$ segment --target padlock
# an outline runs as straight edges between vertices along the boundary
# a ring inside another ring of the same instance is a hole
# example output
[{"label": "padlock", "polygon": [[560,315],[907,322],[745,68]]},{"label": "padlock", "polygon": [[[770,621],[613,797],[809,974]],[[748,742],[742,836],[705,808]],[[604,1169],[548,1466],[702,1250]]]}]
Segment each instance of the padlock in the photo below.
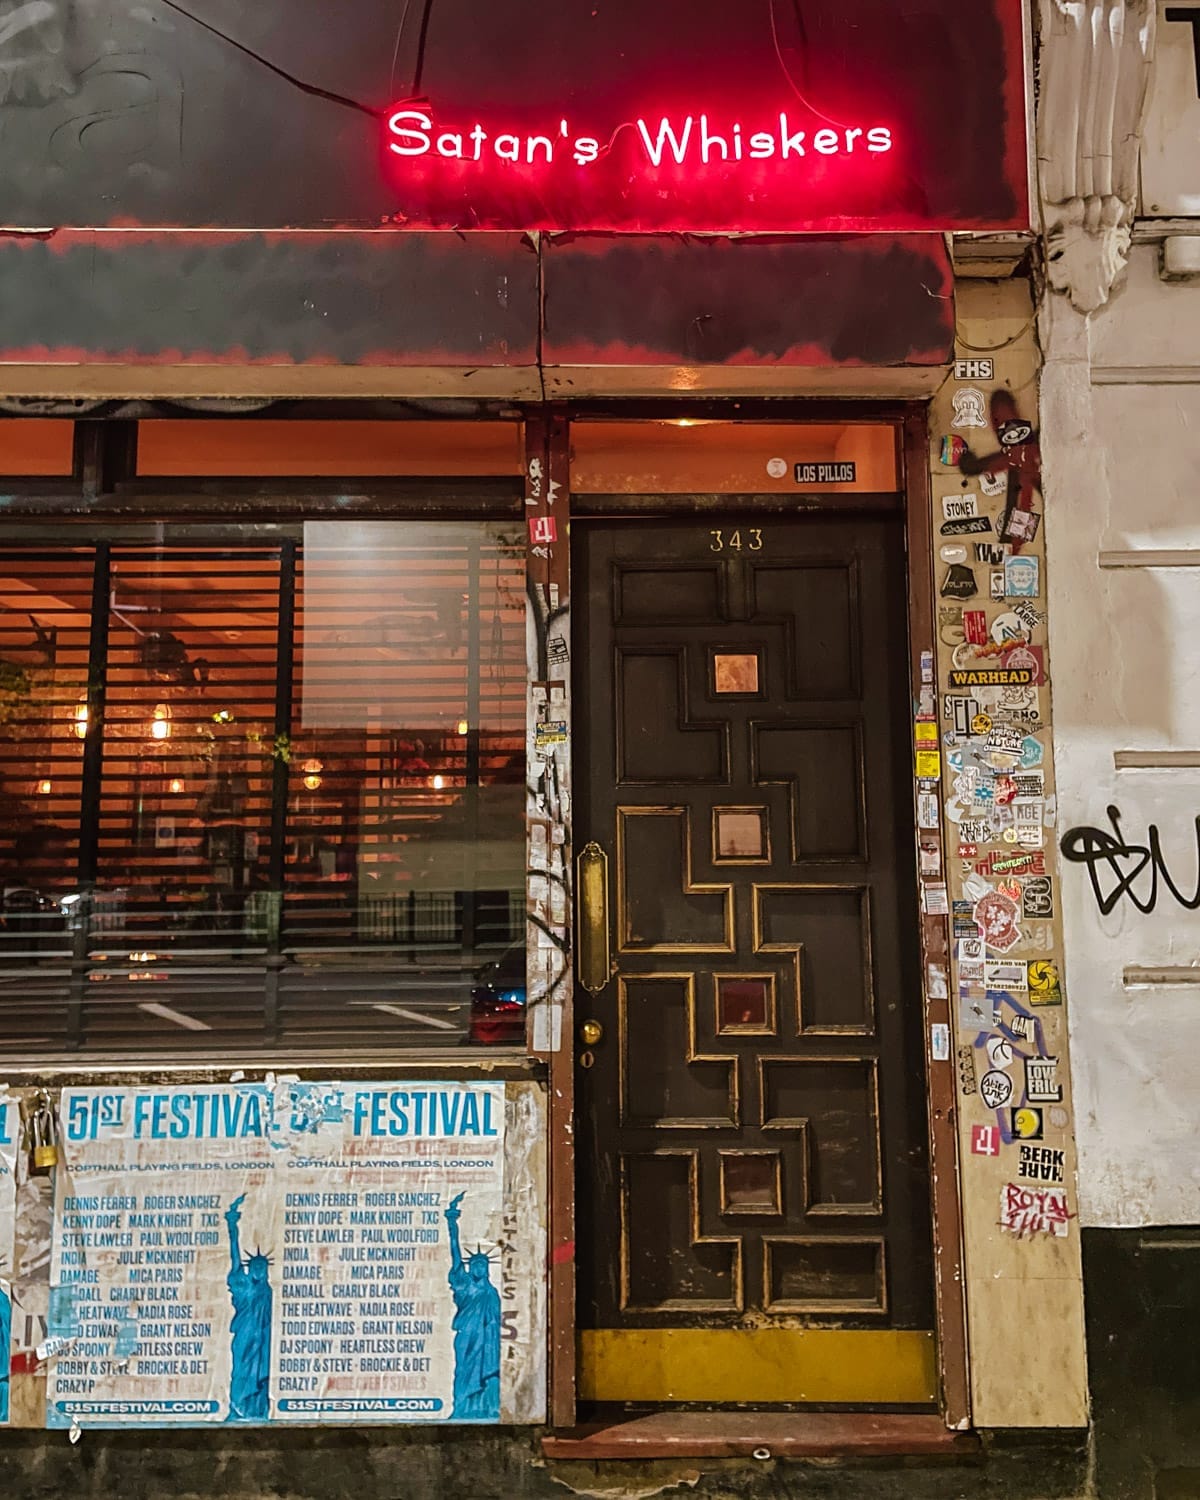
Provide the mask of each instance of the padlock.
[{"label": "padlock", "polygon": [[57,1126],[49,1094],[40,1090],[27,1123],[27,1145],[30,1150],[30,1175],[46,1176],[57,1166],[59,1158]]}]

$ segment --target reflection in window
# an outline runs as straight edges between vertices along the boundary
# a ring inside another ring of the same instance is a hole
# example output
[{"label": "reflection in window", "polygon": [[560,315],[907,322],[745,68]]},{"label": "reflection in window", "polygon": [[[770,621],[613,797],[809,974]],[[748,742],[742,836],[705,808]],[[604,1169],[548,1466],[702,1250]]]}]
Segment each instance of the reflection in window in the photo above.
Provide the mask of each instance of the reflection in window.
[{"label": "reflection in window", "polygon": [[225,533],[216,540],[5,554],[0,564],[0,788],[5,816],[0,858],[0,1046],[139,1048],[275,1043],[385,1046],[523,1042],[524,690],[523,558],[515,528],[492,523],[309,523],[302,538],[275,533],[264,543]]}]

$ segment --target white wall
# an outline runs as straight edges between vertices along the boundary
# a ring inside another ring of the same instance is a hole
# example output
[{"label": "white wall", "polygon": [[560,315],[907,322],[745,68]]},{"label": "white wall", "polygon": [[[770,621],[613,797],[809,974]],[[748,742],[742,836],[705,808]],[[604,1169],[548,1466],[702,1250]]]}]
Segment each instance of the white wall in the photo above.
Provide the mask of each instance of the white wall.
[{"label": "white wall", "polygon": [[[1129,844],[1145,844],[1149,824],[1158,825],[1168,868],[1186,895],[1200,886],[1195,818],[1200,814],[1200,284],[1165,284],[1158,277],[1158,246],[1135,245],[1127,276],[1106,306],[1086,320],[1056,295],[1043,308],[1041,331],[1046,358],[1042,405],[1054,736],[1060,836],[1076,825],[1110,828],[1105,808],[1119,806],[1122,832]],[[1082,1223],[1109,1226],[1200,1223],[1200,912],[1184,910],[1160,884],[1156,910],[1144,915],[1125,896],[1108,916],[1100,915],[1085,865],[1063,862],[1058,893],[1063,912]],[[1194,550],[1194,567],[1100,567],[1099,553],[1135,549]],[[1194,767],[1117,769],[1114,758],[1121,751],[1193,753]],[[1127,967],[1192,967],[1185,983],[1127,984]],[[1145,901],[1151,879],[1146,871],[1133,888]],[[1105,868],[1099,878],[1107,891],[1115,877]]]}]

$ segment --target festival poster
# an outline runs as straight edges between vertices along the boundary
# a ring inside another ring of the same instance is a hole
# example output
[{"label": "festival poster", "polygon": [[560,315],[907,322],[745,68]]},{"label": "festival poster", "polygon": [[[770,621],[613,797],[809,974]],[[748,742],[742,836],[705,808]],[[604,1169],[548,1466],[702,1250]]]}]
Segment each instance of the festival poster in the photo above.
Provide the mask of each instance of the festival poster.
[{"label": "festival poster", "polygon": [[399,1421],[498,1422],[504,1407],[501,1344],[517,1324],[504,1299],[517,1291],[500,1272],[504,1222],[504,1084],[289,1083],[132,1089],[67,1089],[61,1098],[62,1162],[57,1172],[51,1277],[47,1419],[50,1427]]}]

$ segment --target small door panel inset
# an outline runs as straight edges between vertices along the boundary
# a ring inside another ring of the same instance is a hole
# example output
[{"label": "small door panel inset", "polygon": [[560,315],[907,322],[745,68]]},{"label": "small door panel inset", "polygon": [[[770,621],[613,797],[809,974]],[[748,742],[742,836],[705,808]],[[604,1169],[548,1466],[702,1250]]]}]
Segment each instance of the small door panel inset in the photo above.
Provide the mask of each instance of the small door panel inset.
[{"label": "small door panel inset", "polygon": [[755,652],[712,652],[712,678],[713,692],[717,695],[755,696],[759,693],[760,679],[759,655]]},{"label": "small door panel inset", "polygon": [[776,1028],[775,979],[774,975],[717,975],[714,980],[716,999],[716,1031],[720,1034],[774,1035]]},{"label": "small door panel inset", "polygon": [[766,807],[716,807],[713,811],[713,863],[769,863],[771,858],[769,826]]},{"label": "small door panel inset", "polygon": [[721,1215],[736,1216],[744,1214],[766,1214],[778,1216],[782,1214],[782,1175],[780,1155],[778,1151],[720,1151],[720,1171]]}]

